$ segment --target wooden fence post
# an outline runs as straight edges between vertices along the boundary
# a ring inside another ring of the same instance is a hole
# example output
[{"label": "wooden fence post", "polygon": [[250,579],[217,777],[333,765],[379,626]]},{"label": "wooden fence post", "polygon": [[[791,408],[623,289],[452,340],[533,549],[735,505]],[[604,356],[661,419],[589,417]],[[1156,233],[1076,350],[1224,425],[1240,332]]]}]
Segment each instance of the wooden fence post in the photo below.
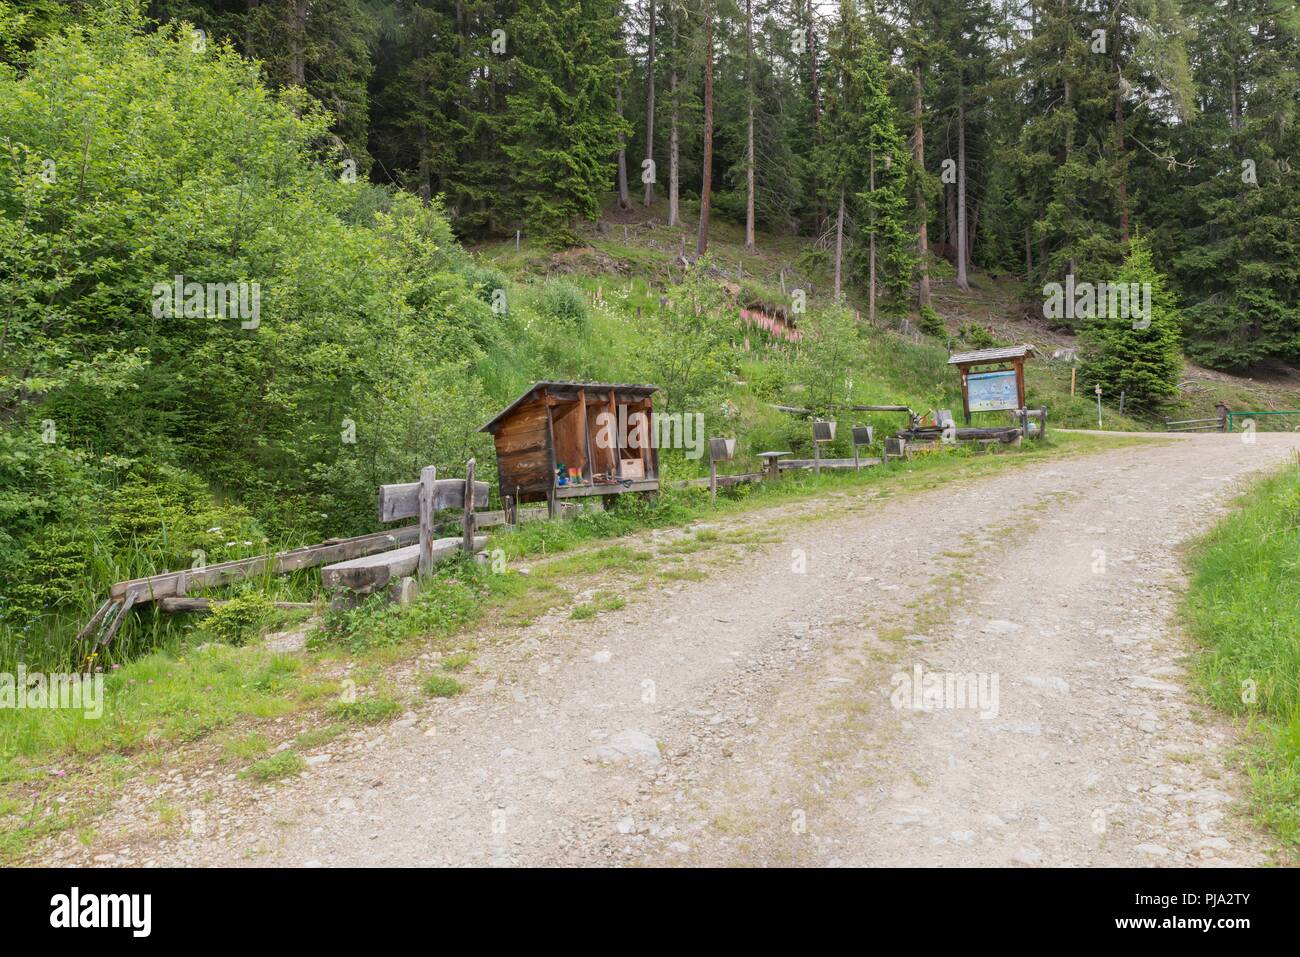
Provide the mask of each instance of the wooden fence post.
[{"label": "wooden fence post", "polygon": [[433,509],[435,493],[436,467],[427,466],[421,469],[419,501],[419,553],[418,572],[420,579],[427,579],[432,572],[432,545],[434,537],[433,522]]},{"label": "wooden fence post", "polygon": [[466,553],[472,556],[474,552],[474,537],[476,529],[474,491],[476,463],[474,457],[467,462],[464,509],[462,522],[463,530],[463,548]]}]

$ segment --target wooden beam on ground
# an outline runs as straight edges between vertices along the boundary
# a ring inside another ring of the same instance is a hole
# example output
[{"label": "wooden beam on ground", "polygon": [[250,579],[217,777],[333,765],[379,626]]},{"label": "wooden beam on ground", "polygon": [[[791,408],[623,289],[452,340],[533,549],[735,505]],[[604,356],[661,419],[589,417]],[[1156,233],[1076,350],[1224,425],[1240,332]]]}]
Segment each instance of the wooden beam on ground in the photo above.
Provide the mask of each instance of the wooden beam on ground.
[{"label": "wooden beam on ground", "polygon": [[[169,613],[192,613],[205,614],[226,604],[226,601],[197,597],[170,596],[162,599],[158,603],[162,610]],[[273,602],[273,607],[283,610],[309,609],[315,607],[313,603],[293,602]]]},{"label": "wooden beam on ground", "polygon": [[[721,487],[729,487],[763,480],[764,473],[760,472],[752,473],[722,474],[716,475],[716,486]],[[667,487],[676,488],[709,487],[711,478],[705,477],[674,481]]]},{"label": "wooden beam on ground", "polygon": [[[855,469],[861,466],[871,466],[880,464],[881,460],[877,458],[860,458],[856,464],[853,458],[837,458],[835,459],[820,459],[820,467],[824,469]],[[817,463],[811,459],[785,459],[778,462],[781,471],[793,469],[808,469],[816,467]]]},{"label": "wooden beam on ground", "polygon": [[76,637],[75,641],[80,642],[89,636],[105,617],[109,610],[115,603],[114,599],[110,598],[102,603],[92,617],[79,632]]},{"label": "wooden beam on ground", "polygon": [[132,596],[134,602],[151,602],[165,597],[183,595],[191,588],[216,587],[262,574],[269,570],[277,575],[380,552],[418,541],[418,527],[413,525],[388,531],[344,539],[332,539],[327,542],[279,553],[209,565],[203,568],[172,572],[116,583],[110,588],[110,599],[120,601]]},{"label": "wooden beam on ground", "polygon": [[102,647],[110,643],[120,629],[125,619],[136,603],[136,597],[132,594],[128,594],[120,603],[116,614],[109,624],[107,629],[98,643]]},{"label": "wooden beam on ground", "polygon": [[[370,594],[392,581],[415,573],[421,566],[421,544],[417,544],[326,566],[322,570],[322,584],[327,590],[348,589],[360,594]],[[458,536],[432,540],[427,552],[430,566],[459,554],[463,546],[462,538]],[[486,546],[487,536],[476,536],[473,543],[473,550],[477,552]]]}]

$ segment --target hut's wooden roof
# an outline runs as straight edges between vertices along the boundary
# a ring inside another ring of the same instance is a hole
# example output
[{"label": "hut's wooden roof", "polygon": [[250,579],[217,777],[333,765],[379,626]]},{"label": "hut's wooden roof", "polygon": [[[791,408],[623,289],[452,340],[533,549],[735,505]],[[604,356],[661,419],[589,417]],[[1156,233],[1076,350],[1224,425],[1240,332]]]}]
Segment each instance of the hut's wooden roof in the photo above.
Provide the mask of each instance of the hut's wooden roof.
[{"label": "hut's wooden roof", "polygon": [[646,396],[660,390],[658,386],[646,384],[608,383],[572,381],[557,381],[550,380],[536,382],[525,391],[492,419],[481,427],[478,432],[493,432],[497,426],[517,408],[540,391],[552,394],[567,395],[583,390],[599,393],[612,391],[640,396]]}]

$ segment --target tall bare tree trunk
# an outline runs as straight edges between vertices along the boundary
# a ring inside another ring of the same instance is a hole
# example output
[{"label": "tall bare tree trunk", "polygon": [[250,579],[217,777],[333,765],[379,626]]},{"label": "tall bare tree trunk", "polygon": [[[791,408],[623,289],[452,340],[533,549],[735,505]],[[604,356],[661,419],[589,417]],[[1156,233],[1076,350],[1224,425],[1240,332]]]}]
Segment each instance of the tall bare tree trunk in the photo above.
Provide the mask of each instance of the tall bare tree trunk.
[{"label": "tall bare tree trunk", "polygon": [[[919,265],[918,288],[918,305],[923,308],[930,305],[931,299],[930,281],[928,269],[928,236],[927,231],[928,209],[921,178],[918,176],[915,198],[918,217],[918,247]],[[924,171],[923,81],[922,65],[918,62],[914,70],[914,157],[918,171]]]},{"label": "tall bare tree trunk", "polygon": [[[429,151],[428,125],[422,122],[419,126],[418,140],[419,144],[419,182],[418,193],[423,204],[429,206],[433,193]],[[421,82],[421,96],[427,96],[426,84]]]},{"label": "tall bare tree trunk", "polygon": [[965,291],[969,290],[966,193],[966,161],[964,84],[959,76],[958,85],[958,146],[957,179],[957,234],[956,238],[957,256],[957,274],[956,281],[959,288]]},{"label": "tall bare tree trunk", "polygon": [[698,257],[704,255],[708,248],[713,149],[713,14],[711,1],[706,0],[704,8],[704,50],[705,54],[704,95],[704,127],[700,213],[696,252]]},{"label": "tall bare tree trunk", "polygon": [[[810,64],[810,84],[812,116],[813,149],[819,145],[820,113],[819,83],[818,76],[816,38],[814,27],[814,0],[807,0],[805,11],[807,26],[806,43]],[[814,166],[812,181],[816,233],[821,233],[825,219],[825,205],[818,175]]]},{"label": "tall bare tree trunk", "polygon": [[670,79],[670,88],[672,100],[670,135],[670,168],[668,226],[678,225],[680,220],[679,199],[679,139],[677,93],[677,74],[674,66]]},{"label": "tall bare tree trunk", "polygon": [[1118,201],[1119,205],[1121,244],[1128,246],[1130,235],[1129,212],[1126,171],[1124,167],[1124,152],[1125,144],[1123,98],[1123,81],[1120,54],[1122,46],[1120,34],[1122,19],[1117,2],[1113,42],[1113,61],[1115,72],[1116,87],[1114,103],[1114,114],[1116,161],[1118,176]]},{"label": "tall bare tree trunk", "polygon": [[253,58],[255,54],[255,45],[253,41],[254,29],[254,20],[253,11],[259,7],[261,0],[246,0],[246,15],[244,21],[244,48],[242,52],[246,57]]},{"label": "tall bare tree trunk", "polygon": [[308,0],[293,0],[291,13],[293,17],[292,33],[289,45],[290,53],[290,73],[292,82],[300,87],[305,85],[306,22],[308,11]]},{"label": "tall bare tree trunk", "polygon": [[[620,132],[617,159],[618,206],[622,210],[629,210],[631,206],[628,184],[625,141],[625,137]],[[623,100],[621,84],[616,91],[617,112],[621,119],[623,115]]]},{"label": "tall bare tree trunk", "polygon": [[836,244],[834,278],[834,296],[837,301],[841,298],[842,278],[843,242],[843,232],[845,212],[845,188],[841,186],[839,194],[838,208],[836,224]]},{"label": "tall bare tree trunk", "polygon": [[808,25],[807,40],[807,47],[810,60],[810,73],[813,125],[815,130],[818,126],[820,119],[820,107],[816,47],[816,36],[813,26],[814,4],[813,0],[807,0],[806,11]]},{"label": "tall bare tree trunk", "polygon": [[675,13],[670,6],[669,15],[672,25],[670,87],[669,198],[667,226],[677,226],[680,220],[679,201],[679,131],[678,120],[679,116],[677,63],[678,27]]},{"label": "tall bare tree trunk", "polygon": [[[644,168],[648,170],[653,168],[653,157],[655,114],[655,105],[656,11],[655,0],[649,0],[648,7],[649,18],[647,63],[646,70],[646,115],[645,130],[646,148],[645,159],[649,161]],[[655,177],[650,177],[645,184],[644,205],[648,207],[656,202],[655,187]]]},{"label": "tall bare tree trunk", "polygon": [[745,248],[752,251],[755,247],[755,162],[754,139],[754,94],[753,67],[752,0],[746,0],[746,41],[747,131],[746,173],[747,187]]},{"label": "tall bare tree trunk", "polygon": [[[876,278],[877,262],[875,209],[873,201],[871,212],[871,220],[869,232],[869,247],[868,252],[869,270],[868,321],[874,324],[876,319]],[[875,159],[874,146],[869,151],[869,192],[874,194],[875,188]]]}]

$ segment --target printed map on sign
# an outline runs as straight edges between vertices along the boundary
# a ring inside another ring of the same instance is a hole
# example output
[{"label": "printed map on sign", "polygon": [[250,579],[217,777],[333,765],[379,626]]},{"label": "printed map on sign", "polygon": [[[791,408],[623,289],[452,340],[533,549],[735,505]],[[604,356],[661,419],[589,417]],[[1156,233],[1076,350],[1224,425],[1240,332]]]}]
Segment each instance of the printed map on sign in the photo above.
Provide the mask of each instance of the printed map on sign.
[{"label": "printed map on sign", "polygon": [[1002,410],[1018,408],[1018,394],[1016,373],[1011,370],[969,374],[967,378],[969,405],[970,412]]}]

